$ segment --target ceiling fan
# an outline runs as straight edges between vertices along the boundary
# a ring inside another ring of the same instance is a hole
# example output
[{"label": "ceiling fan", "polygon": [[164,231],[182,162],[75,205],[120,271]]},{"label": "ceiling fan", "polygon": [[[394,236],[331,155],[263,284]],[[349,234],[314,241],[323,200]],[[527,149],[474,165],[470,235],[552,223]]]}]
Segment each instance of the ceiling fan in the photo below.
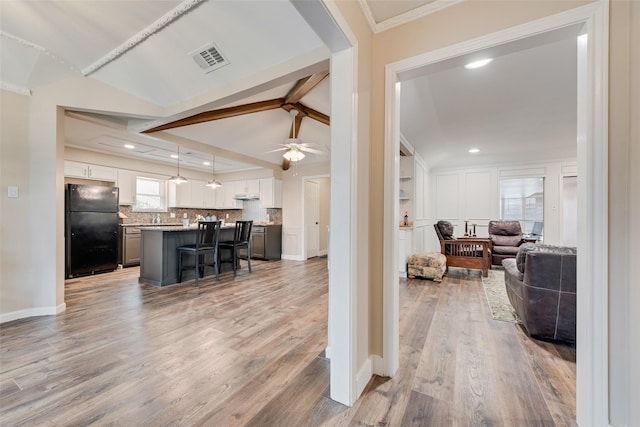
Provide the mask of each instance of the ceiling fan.
[{"label": "ceiling fan", "polygon": [[324,154],[324,152],[311,147],[312,144],[303,142],[302,140],[298,138],[298,133],[300,126],[301,119],[297,120],[300,115],[297,109],[292,108],[289,112],[292,117],[292,125],[289,137],[286,139],[284,144],[279,144],[283,147],[268,152],[285,151],[283,157],[286,161],[295,162],[302,160],[305,156],[304,152],[316,154]]},{"label": "ceiling fan", "polygon": [[289,137],[283,144],[284,148],[275,151],[285,150],[282,166],[282,170],[288,170],[291,162],[304,157],[303,151],[323,154],[323,152],[313,149],[297,138],[303,117],[308,117],[326,125],[330,125],[330,117],[304,105],[299,101],[329,75],[329,71],[323,71],[299,80],[289,92],[283,98],[279,98],[208,111],[148,129],[142,133],[149,133],[227,118],[281,108],[291,113],[293,121]]}]

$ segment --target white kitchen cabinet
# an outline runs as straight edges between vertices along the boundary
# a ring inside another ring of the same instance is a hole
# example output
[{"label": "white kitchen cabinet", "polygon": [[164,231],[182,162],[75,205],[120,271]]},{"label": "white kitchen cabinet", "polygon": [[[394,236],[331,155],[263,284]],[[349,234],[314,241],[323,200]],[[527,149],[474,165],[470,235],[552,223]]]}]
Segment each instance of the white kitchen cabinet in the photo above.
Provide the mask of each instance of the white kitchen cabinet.
[{"label": "white kitchen cabinet", "polygon": [[190,207],[195,208],[201,208],[205,207],[204,202],[205,181],[191,180],[187,183],[190,184],[191,196],[190,203]]},{"label": "white kitchen cabinet", "polygon": [[134,171],[118,169],[117,174],[117,182],[116,184],[119,189],[119,205],[131,205],[135,204],[136,188],[137,173]]},{"label": "white kitchen cabinet", "polygon": [[222,182],[223,186],[217,189],[218,192],[216,197],[218,208],[223,209],[241,209],[243,206],[242,201],[238,200],[235,200],[236,190],[236,181],[229,181],[227,182]]},{"label": "white kitchen cabinet", "polygon": [[234,181],[235,194],[248,194],[255,195],[259,194],[260,190],[260,181],[258,178],[253,180],[248,180]]},{"label": "white kitchen cabinet", "polygon": [[202,208],[209,207],[205,205],[205,190],[210,190],[205,185],[204,181],[190,179],[188,182],[180,184],[170,182],[169,185],[168,207],[193,208]]},{"label": "white kitchen cabinet", "polygon": [[265,178],[259,180],[259,208],[282,208],[282,181],[274,178]]},{"label": "white kitchen cabinet", "polygon": [[[222,203],[222,187],[215,188],[208,187],[205,185],[203,192],[203,198],[204,206],[202,207],[209,209],[213,209],[218,208],[220,203]],[[220,198],[221,200],[219,203],[217,198]]]},{"label": "white kitchen cabinet", "polygon": [[102,166],[70,161],[64,161],[64,173],[65,177],[71,177],[112,182],[117,182],[117,169],[109,167]]},{"label": "white kitchen cabinet", "polygon": [[185,183],[177,184],[169,181],[168,190],[168,207],[181,207],[186,208],[190,207],[191,199],[191,186],[189,182]]}]

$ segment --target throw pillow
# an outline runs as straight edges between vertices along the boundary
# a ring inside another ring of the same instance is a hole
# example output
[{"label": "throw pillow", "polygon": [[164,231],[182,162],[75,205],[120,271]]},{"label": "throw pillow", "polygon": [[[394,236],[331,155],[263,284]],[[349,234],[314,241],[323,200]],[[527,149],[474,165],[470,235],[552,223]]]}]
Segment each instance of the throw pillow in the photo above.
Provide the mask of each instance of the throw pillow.
[{"label": "throw pillow", "polygon": [[526,257],[527,253],[534,250],[537,250],[537,246],[533,243],[523,243],[519,248],[518,252],[516,256],[516,261],[517,269],[522,273],[524,273],[524,269]]}]

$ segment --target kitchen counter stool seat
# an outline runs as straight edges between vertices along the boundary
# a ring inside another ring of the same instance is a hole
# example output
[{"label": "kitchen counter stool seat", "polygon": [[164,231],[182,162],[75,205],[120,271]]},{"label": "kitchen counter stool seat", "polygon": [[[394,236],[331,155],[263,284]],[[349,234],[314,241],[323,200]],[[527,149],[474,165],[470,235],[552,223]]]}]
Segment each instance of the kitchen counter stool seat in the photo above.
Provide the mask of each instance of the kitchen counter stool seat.
[{"label": "kitchen counter stool seat", "polygon": [[[220,249],[231,249],[231,261],[220,261],[223,262],[233,262],[234,277],[237,275],[237,269],[239,265],[239,260],[242,259],[247,261],[249,274],[251,271],[251,265],[250,256],[251,248],[250,246],[253,221],[237,221],[235,224],[234,240],[221,242],[219,244]],[[242,248],[246,248],[246,257],[240,255],[238,250]]]},{"label": "kitchen counter stool seat", "polygon": [[[221,221],[203,221],[198,223],[198,230],[196,236],[196,244],[183,245],[176,248],[178,260],[178,283],[182,282],[182,271],[190,269],[195,269],[195,286],[198,287],[198,278],[204,276],[204,270],[206,266],[211,266],[214,270],[216,281],[219,281],[219,272],[218,249]],[[190,265],[183,265],[182,261],[185,254],[194,256],[194,264]],[[209,263],[206,262],[208,254],[211,254],[212,261]]]}]

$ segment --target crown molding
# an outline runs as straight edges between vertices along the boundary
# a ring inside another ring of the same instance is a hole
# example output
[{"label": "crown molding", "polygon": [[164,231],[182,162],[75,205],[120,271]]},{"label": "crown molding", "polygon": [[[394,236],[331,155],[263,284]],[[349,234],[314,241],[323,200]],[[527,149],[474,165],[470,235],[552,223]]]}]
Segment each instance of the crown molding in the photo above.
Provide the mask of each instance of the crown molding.
[{"label": "crown molding", "polygon": [[358,0],[363,10],[371,29],[376,34],[404,24],[422,17],[436,12],[464,1],[465,0],[436,0],[428,4],[422,6],[381,22],[376,22],[368,5],[368,0]]},{"label": "crown molding", "polygon": [[15,93],[21,95],[31,96],[32,95],[31,91],[27,88],[2,81],[0,81],[0,89]]}]

